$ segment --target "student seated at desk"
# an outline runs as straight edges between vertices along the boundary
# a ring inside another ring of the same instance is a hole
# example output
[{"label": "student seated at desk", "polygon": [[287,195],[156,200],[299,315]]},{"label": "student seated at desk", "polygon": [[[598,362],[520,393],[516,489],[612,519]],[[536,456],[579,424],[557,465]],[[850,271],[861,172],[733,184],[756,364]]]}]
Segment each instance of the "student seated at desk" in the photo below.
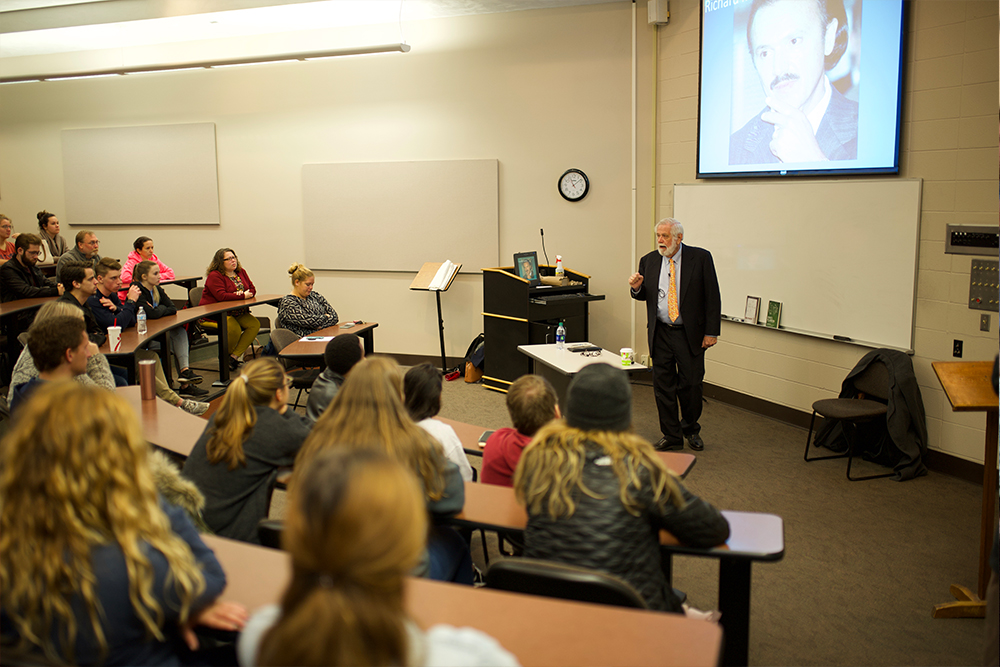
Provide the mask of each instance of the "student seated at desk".
[{"label": "student seated at desk", "polygon": [[[422,485],[427,509],[432,516],[450,517],[460,512],[464,504],[464,484],[456,464],[446,459],[440,445],[410,419],[403,404],[402,373],[397,363],[391,358],[374,356],[363,360],[353,368],[331,404],[316,423],[296,461],[291,484],[318,453],[329,448],[379,451],[404,464],[416,475]],[[473,584],[471,555],[467,544],[455,530],[446,526],[433,526],[428,537],[427,557],[415,573],[432,579]]]},{"label": "student seated at desk", "polygon": [[[229,248],[220,248],[215,254],[206,272],[206,282],[199,305],[206,305],[229,301],[239,301],[253,298],[256,292],[255,286],[241,265],[234,251]],[[260,329],[260,321],[250,313],[249,308],[241,308],[230,311],[225,318],[228,334],[230,361],[230,370],[236,370],[241,364],[241,358],[257,336]],[[216,331],[218,327],[217,321],[205,319],[200,323],[205,329]]]},{"label": "student seated at desk", "polygon": [[489,438],[484,449],[481,476],[482,483],[513,487],[513,476],[523,451],[540,428],[554,419],[561,418],[557,395],[551,384],[543,377],[536,375],[524,375],[512,383],[506,395],[506,405],[514,427],[498,429]]},{"label": "student seated at desk", "polygon": [[38,261],[43,264],[56,264],[60,257],[68,251],[67,241],[60,234],[60,222],[54,214],[43,210],[36,215],[39,229],[39,236],[43,242],[42,252]]},{"label": "student seated at desk", "polygon": [[292,283],[292,291],[279,302],[276,323],[278,327],[292,331],[301,337],[322,329],[336,325],[339,321],[338,315],[323,296],[313,290],[315,279],[313,272],[300,263],[293,263],[288,270]]},{"label": "student seated at desk", "polygon": [[43,386],[24,406],[0,453],[0,582],[0,629],[4,642],[4,659],[39,664],[175,665],[206,660],[207,656],[191,653],[198,643],[191,629],[198,624],[233,632],[242,628],[247,612],[238,605],[217,600],[227,581],[218,560],[203,542],[183,511],[160,500],[148,465],[149,446],[143,438],[136,413],[125,400],[108,391],[66,382]]},{"label": "student seated at desk", "polygon": [[[133,274],[133,283],[128,293],[132,294],[132,288],[138,288],[138,297],[135,303],[136,308],[143,308],[149,320],[154,320],[177,314],[177,308],[160,285],[161,276],[160,269],[156,262],[144,260],[137,265]],[[199,389],[193,386],[202,382],[203,378],[192,371],[189,366],[189,344],[187,330],[182,327],[176,327],[169,330],[168,334],[178,370],[178,380],[180,384],[180,393],[198,397],[206,395],[207,391]],[[123,278],[117,281],[120,287]]]},{"label": "student seated at desk", "polygon": [[408,370],[404,377],[404,386],[405,406],[411,418],[441,445],[446,457],[457,465],[464,481],[472,481],[472,469],[460,440],[452,427],[434,418],[441,410],[442,372],[430,363],[423,363]]},{"label": "student seated at desk", "polygon": [[351,369],[364,358],[364,346],[360,337],[352,333],[342,333],[328,341],[324,351],[325,368],[314,382],[310,390],[306,410],[306,417],[311,423],[315,423],[333,400]]},{"label": "student seated at desk", "polygon": [[685,544],[704,548],[722,544],[729,536],[729,524],[717,509],[690,493],[666,467],[649,443],[631,432],[632,395],[626,372],[599,362],[583,368],[569,384],[564,421],[557,420],[542,428],[524,451],[513,479],[518,500],[527,507],[528,521],[525,531],[525,556],[601,570],[627,581],[641,594],[651,609],[681,613],[682,606],[662,572],[658,534],[664,528]]},{"label": "student seated at desk", "polygon": [[[138,282],[133,272],[141,261],[152,261],[159,267],[160,280],[172,280],[175,276],[174,271],[159,260],[153,251],[155,247],[152,239],[146,236],[140,236],[133,243],[134,250],[128,256],[121,270],[121,278],[125,286]],[[124,289],[119,295],[122,300],[126,297]]]},{"label": "student seated at desk", "polygon": [[8,216],[0,213],[0,264],[4,263],[14,257],[15,253],[15,249],[14,242],[10,239],[13,235],[13,227],[12,222]]},{"label": "student seated at desk", "polygon": [[249,362],[231,382],[218,410],[211,418],[184,465],[183,475],[195,483],[206,497],[204,520],[215,533],[230,538],[258,544],[257,523],[268,516],[270,495],[279,467],[291,466],[309,432],[309,423],[287,407],[290,380],[277,359],[263,358]]},{"label": "student seated at desk", "polygon": [[[85,385],[95,385],[113,391],[115,387],[115,382],[106,357],[98,351],[97,346],[88,340],[90,354],[87,360],[85,372],[74,377],[78,382]],[[31,381],[40,376],[39,367],[29,348],[25,347],[18,358],[13,369],[8,399],[9,404],[13,404],[15,388]],[[29,340],[31,330],[53,318],[69,316],[84,323],[83,313],[78,308],[65,302],[52,301],[43,305],[38,312],[29,331]]]},{"label": "student seated at desk", "polygon": [[291,557],[292,577],[279,605],[271,605],[256,612],[240,637],[238,649],[240,665],[407,665],[516,666],[518,660],[491,637],[475,629],[438,625],[422,631],[406,614],[403,597],[405,578],[421,558],[428,525],[427,515],[420,506],[423,493],[414,475],[403,465],[375,451],[332,450],[318,454],[290,492],[283,542]]},{"label": "student seated at desk", "polygon": [[78,317],[71,315],[57,315],[33,324],[28,333],[28,349],[34,350],[34,359],[38,374],[25,382],[12,385],[10,407],[12,413],[16,413],[32,394],[47,383],[73,379],[85,374],[90,356],[96,352],[96,346],[87,338],[84,322]]},{"label": "student seated at desk", "polygon": [[[97,265],[93,292],[87,299],[83,308],[85,312],[90,312],[96,323],[99,331],[107,331],[107,327],[120,326],[123,330],[135,326],[139,288],[129,289],[131,297],[123,303],[118,300],[118,290],[121,286],[120,274],[120,264],[112,258],[103,258]],[[206,403],[183,398],[173,391],[167,381],[158,355],[153,351],[136,349],[133,355],[136,364],[142,360],[153,360],[155,366],[154,373],[157,396],[171,404],[195,415],[204,414],[210,406]],[[202,396],[208,393],[194,387],[192,382],[184,386],[185,379],[181,377],[182,391],[193,396]],[[127,383],[127,375],[123,368],[112,366],[112,371],[115,375],[117,384],[124,387]],[[69,266],[64,273],[72,276],[77,269]],[[183,344],[187,346],[186,336]],[[86,267],[88,275],[91,269]],[[150,345],[159,345],[155,342]]]}]

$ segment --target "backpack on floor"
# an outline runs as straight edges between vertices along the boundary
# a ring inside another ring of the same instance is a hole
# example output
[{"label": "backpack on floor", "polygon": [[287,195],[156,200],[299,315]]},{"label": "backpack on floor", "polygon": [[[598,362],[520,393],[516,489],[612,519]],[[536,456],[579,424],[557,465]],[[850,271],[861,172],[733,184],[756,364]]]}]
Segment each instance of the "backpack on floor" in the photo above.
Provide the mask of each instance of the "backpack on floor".
[{"label": "backpack on floor", "polygon": [[473,383],[479,381],[483,376],[485,357],[485,336],[481,332],[472,342],[468,348],[464,357],[464,373],[466,383]]}]

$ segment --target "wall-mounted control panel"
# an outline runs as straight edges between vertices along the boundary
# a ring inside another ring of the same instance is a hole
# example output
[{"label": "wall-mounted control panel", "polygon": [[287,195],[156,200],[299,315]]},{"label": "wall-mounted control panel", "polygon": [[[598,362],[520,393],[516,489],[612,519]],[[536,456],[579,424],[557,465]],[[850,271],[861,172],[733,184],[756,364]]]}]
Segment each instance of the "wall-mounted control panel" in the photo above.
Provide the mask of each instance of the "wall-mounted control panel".
[{"label": "wall-mounted control panel", "polygon": [[997,312],[1000,305],[1000,260],[985,260],[973,259],[971,263],[969,299],[969,308]]},{"label": "wall-mounted control panel", "polygon": [[945,253],[993,256],[1000,256],[1000,227],[987,225],[947,224]]}]

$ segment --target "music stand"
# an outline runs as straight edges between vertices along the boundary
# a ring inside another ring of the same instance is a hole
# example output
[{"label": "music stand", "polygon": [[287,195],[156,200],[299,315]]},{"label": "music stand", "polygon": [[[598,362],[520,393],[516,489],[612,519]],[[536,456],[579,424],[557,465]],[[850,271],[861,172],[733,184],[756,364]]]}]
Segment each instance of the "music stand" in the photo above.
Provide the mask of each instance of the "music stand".
[{"label": "music stand", "polygon": [[433,285],[436,276],[444,262],[425,262],[408,288],[412,290],[429,291],[435,291],[439,328],[439,335],[441,358],[441,367],[444,374],[448,373],[445,351],[444,325],[440,295],[444,291],[448,290],[462,267],[462,264],[454,264],[450,275],[444,276],[444,285]]}]

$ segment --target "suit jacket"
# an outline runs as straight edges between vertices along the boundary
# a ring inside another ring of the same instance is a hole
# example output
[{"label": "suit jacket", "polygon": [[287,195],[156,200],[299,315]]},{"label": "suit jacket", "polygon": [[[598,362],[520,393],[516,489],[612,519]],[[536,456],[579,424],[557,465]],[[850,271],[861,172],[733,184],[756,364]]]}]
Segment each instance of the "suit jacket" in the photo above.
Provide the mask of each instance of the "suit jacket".
[{"label": "suit jacket", "polygon": [[[705,336],[719,336],[721,328],[721,297],[717,278],[711,254],[706,250],[684,244],[682,249],[681,282],[678,298],[679,310],[692,354],[703,353],[702,342]],[[654,250],[641,258],[638,271],[644,278],[639,290],[631,294],[633,298],[646,302],[647,316],[647,331],[649,350],[653,350],[653,339],[657,315],[658,294],[662,256]]]},{"label": "suit jacket", "polygon": [[[816,138],[820,148],[829,160],[857,159],[858,104],[844,96],[833,87],[830,102],[817,130]],[[779,163],[778,158],[771,153],[769,145],[774,135],[774,125],[761,120],[760,113],[742,128],[731,136],[730,143],[729,164]]]}]

